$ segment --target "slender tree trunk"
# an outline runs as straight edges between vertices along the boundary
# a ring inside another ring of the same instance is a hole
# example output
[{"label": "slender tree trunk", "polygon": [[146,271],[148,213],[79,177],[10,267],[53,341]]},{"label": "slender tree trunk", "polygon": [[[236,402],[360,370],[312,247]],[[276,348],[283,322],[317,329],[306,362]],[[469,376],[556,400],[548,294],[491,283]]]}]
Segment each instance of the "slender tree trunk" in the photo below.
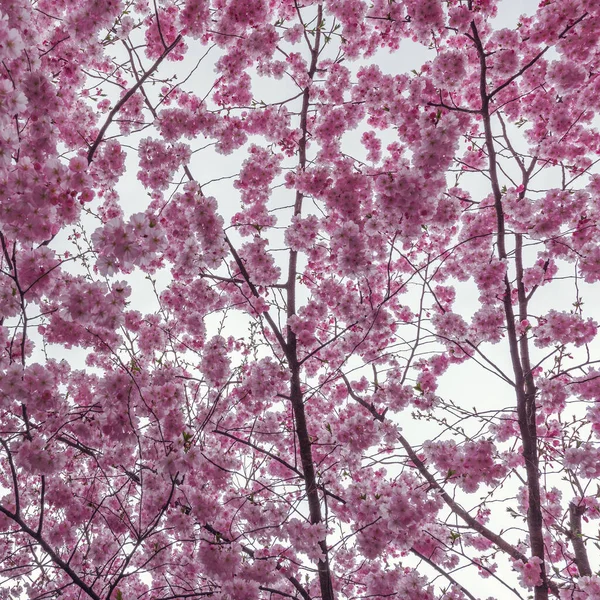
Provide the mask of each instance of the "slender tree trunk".
[{"label": "slender tree trunk", "polygon": [[[286,340],[286,353],[290,375],[290,395],[304,479],[311,524],[319,524],[323,522],[321,503],[312,453],[312,443],[308,428],[300,377],[301,367],[297,352],[297,337],[288,325]],[[300,126],[302,133],[298,150],[298,171],[305,170],[307,161],[306,150],[308,131],[308,112],[310,105],[310,87],[305,87],[302,97],[302,107],[300,117]],[[318,572],[322,600],[334,600],[333,586],[329,562],[327,543],[325,539],[319,542],[324,559],[318,561]],[[290,249],[287,284],[287,314],[288,318],[296,314],[297,256],[298,252]],[[308,73],[309,79],[312,80],[316,72],[321,40],[320,25],[322,21],[322,6],[318,5],[317,24],[314,44],[311,49],[311,62]],[[303,195],[297,190],[294,208],[294,215],[300,215],[302,211]]]},{"label": "slender tree trunk", "polygon": [[[507,272],[504,279],[505,285],[503,303],[509,348],[515,383],[517,415],[522,444],[522,452],[525,463],[528,498],[527,521],[532,557],[538,557],[541,561],[541,584],[535,587],[534,600],[548,600],[549,590],[545,567],[545,553],[543,535],[543,521],[541,504],[539,458],[537,444],[536,413],[536,389],[530,362],[528,340],[526,336],[519,337],[516,330],[515,315],[512,296],[512,286]],[[490,177],[494,199],[497,225],[496,239],[499,259],[506,262],[508,257],[506,245],[506,233],[501,190],[498,173],[497,156],[491,123],[490,96],[487,89],[487,74],[486,55],[475,24],[472,23],[473,38],[479,54],[481,74],[480,87],[481,107],[489,165],[488,170]],[[518,310],[519,320],[527,319],[527,299],[523,282],[522,236],[517,234],[515,238],[515,257]]]}]

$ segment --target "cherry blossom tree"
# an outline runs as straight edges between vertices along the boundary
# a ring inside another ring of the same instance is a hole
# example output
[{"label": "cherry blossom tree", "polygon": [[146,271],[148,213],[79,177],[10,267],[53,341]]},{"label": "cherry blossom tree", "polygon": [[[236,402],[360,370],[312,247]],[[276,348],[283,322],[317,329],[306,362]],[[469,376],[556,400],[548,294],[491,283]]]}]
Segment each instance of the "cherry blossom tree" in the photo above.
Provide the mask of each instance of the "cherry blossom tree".
[{"label": "cherry blossom tree", "polygon": [[[600,381],[597,304],[600,269],[600,134],[600,4],[594,0],[557,0],[513,4],[487,0],[3,0],[0,5],[0,598],[153,600],[208,597],[226,600],[400,598],[409,600],[511,598],[599,599]],[[412,72],[404,66],[410,55],[423,57]]]}]

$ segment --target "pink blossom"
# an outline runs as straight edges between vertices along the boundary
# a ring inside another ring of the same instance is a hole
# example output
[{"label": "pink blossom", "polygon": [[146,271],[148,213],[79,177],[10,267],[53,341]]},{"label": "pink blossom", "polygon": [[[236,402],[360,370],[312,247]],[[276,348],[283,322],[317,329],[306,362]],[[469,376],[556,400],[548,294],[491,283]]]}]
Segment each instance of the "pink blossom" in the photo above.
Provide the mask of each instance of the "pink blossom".
[{"label": "pink blossom", "polygon": [[549,68],[549,76],[550,80],[556,87],[559,92],[568,92],[571,88],[576,87],[582,83],[586,76],[585,68],[581,65],[574,61],[564,60],[552,62]]},{"label": "pink blossom", "polygon": [[579,315],[574,313],[559,312],[555,310],[550,310],[540,322],[537,326],[533,327],[533,332],[536,346],[543,347],[558,342],[563,344],[572,343],[577,347],[588,343],[595,337],[597,331],[597,324],[592,318],[585,320]]},{"label": "pink blossom", "polygon": [[581,477],[592,478],[600,477],[600,450],[589,443],[584,443],[577,447],[568,448],[565,452],[565,458],[564,463],[566,467],[580,473]]},{"label": "pink blossom", "polygon": [[447,51],[438,55],[435,60],[432,67],[434,76],[434,81],[441,87],[447,89],[455,89],[461,85],[461,80],[466,76],[466,59],[465,54],[457,51]]},{"label": "pink blossom", "polygon": [[[477,579],[495,576],[513,590],[546,586],[542,564],[562,597],[577,600],[599,597],[597,576],[579,576],[567,518],[571,503],[581,507],[584,539],[600,515],[592,484],[599,476],[600,396],[594,287],[600,279],[599,55],[600,14],[594,0],[545,0],[517,19],[498,1],[368,0],[289,1],[261,0],[79,0],[4,1],[0,15],[0,503],[2,594],[41,598],[67,588],[75,595],[135,598],[211,596],[231,600],[271,597],[458,599],[478,592]],[[579,479],[588,496],[574,498],[565,489],[565,477]],[[510,562],[516,554],[529,558],[534,535],[543,540],[544,556]],[[453,572],[468,592],[439,576]],[[38,562],[53,568],[31,569],[31,548]],[[531,536],[521,530],[528,515]]]},{"label": "pink blossom", "polygon": [[519,578],[522,585],[529,588],[541,585],[542,581],[541,574],[541,568],[542,562],[540,558],[536,556],[532,557],[525,563],[518,561],[513,562],[513,566],[520,574]]}]

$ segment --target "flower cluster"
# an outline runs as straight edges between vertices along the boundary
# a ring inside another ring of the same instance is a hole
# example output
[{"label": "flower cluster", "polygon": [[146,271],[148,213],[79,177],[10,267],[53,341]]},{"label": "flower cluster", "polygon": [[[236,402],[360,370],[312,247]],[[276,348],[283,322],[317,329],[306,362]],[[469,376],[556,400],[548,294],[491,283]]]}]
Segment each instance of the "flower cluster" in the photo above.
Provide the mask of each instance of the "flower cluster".
[{"label": "flower cluster", "polygon": [[532,557],[525,563],[521,561],[513,561],[513,568],[520,574],[519,579],[521,583],[524,587],[530,588],[541,585],[542,580],[541,575],[541,566],[542,562],[540,558],[536,556]]},{"label": "flower cluster", "polygon": [[113,218],[102,227],[97,229],[92,236],[92,241],[99,255],[96,265],[101,274],[110,276],[120,271],[128,272],[135,266],[148,266],[158,253],[166,247],[166,240],[162,229],[153,216],[147,213],[138,213],[131,216],[127,224],[120,218]]},{"label": "flower cluster", "polygon": [[565,452],[564,464],[566,468],[574,470],[583,477],[592,479],[600,476],[600,449],[589,443],[584,443],[577,447],[568,448]]},{"label": "flower cluster", "polygon": [[222,336],[215,336],[204,345],[203,356],[200,368],[206,379],[210,385],[217,388],[225,383],[229,375],[230,369],[230,360],[228,356],[228,349],[226,341]]},{"label": "flower cluster", "polygon": [[455,483],[468,492],[476,491],[481,483],[492,485],[500,480],[506,473],[506,467],[495,459],[496,450],[492,441],[484,440],[468,442],[458,447],[455,442],[450,440],[443,442],[426,442],[423,447],[426,456],[447,479]]},{"label": "flower cluster", "polygon": [[535,344],[539,347],[546,347],[553,344],[567,344],[571,343],[578,347],[588,343],[592,341],[596,335],[598,327],[597,323],[592,319],[584,319],[578,314],[574,313],[560,312],[552,309],[541,319],[539,319],[539,324],[531,329],[535,337]]},{"label": "flower cluster", "polygon": [[144,138],[140,143],[139,147],[140,167],[138,174],[138,179],[146,186],[154,190],[163,190],[168,188],[172,176],[181,166],[187,164],[190,158],[190,150],[189,146],[183,143],[177,143],[168,145],[159,140],[148,138]]}]

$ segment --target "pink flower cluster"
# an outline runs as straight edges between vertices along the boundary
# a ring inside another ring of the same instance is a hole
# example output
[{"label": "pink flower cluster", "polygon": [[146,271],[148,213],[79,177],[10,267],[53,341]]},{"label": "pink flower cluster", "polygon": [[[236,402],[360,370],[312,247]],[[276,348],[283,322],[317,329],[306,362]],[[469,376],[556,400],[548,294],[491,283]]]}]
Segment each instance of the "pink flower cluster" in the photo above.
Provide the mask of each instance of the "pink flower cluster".
[{"label": "pink flower cluster", "polygon": [[600,477],[600,449],[590,443],[583,443],[577,447],[568,448],[565,452],[564,465],[567,468],[577,472],[582,477],[591,479]]},{"label": "pink flower cluster", "polygon": [[10,27],[6,18],[0,18],[0,58],[6,61],[10,61],[20,56],[25,46],[24,42],[18,29]]},{"label": "pink flower cluster", "polygon": [[200,368],[206,379],[210,385],[217,388],[223,385],[229,376],[230,370],[230,360],[228,354],[228,348],[226,340],[222,337],[217,335],[212,338],[205,344]]},{"label": "pink flower cluster", "polygon": [[451,90],[460,87],[467,72],[466,65],[467,64],[465,53],[457,50],[450,50],[439,53],[432,66],[433,76],[433,81],[439,88]]},{"label": "pink flower cluster", "polygon": [[112,275],[121,270],[127,272],[135,266],[148,266],[166,246],[166,239],[162,228],[152,215],[145,213],[138,213],[131,216],[127,224],[120,218],[112,219],[102,227],[97,229],[92,236],[92,241],[99,254],[96,265],[99,272],[103,275]]},{"label": "pink flower cluster", "polygon": [[541,572],[541,566],[542,562],[540,558],[536,556],[532,557],[525,563],[521,561],[513,561],[513,567],[519,574],[519,580],[524,587],[531,588],[539,585],[542,583]]},{"label": "pink flower cluster", "polygon": [[40,436],[36,436],[32,441],[26,440],[22,442],[16,450],[18,465],[30,473],[48,476],[61,470],[65,464],[66,460],[65,456],[58,452],[47,449],[44,441]]},{"label": "pink flower cluster", "polygon": [[327,529],[324,523],[314,524],[294,518],[292,518],[287,523],[284,530],[293,546],[296,551],[306,554],[313,563],[325,558],[318,543],[326,538]]},{"label": "pink flower cluster", "polygon": [[277,284],[282,270],[275,264],[274,254],[267,252],[268,240],[255,235],[253,241],[244,243],[240,249],[240,255],[244,261],[246,268],[250,275],[252,281],[255,285],[262,286],[267,286]]},{"label": "pink flower cluster", "polygon": [[589,368],[586,374],[576,379],[573,383],[573,392],[583,399],[596,401],[595,405],[599,404],[600,400],[600,387],[598,384],[600,380],[600,370],[592,368]]},{"label": "pink flower cluster", "polygon": [[543,378],[536,380],[536,385],[540,393],[540,401],[541,407],[546,414],[559,414],[564,410],[568,396],[568,388],[569,381],[567,377],[563,376],[550,379]]},{"label": "pink flower cluster", "polygon": [[588,75],[584,66],[576,61],[561,59],[550,64],[548,71],[549,80],[556,88],[559,93],[568,93],[572,88],[578,88]]},{"label": "pink flower cluster", "polygon": [[500,306],[484,305],[474,313],[469,330],[469,340],[473,343],[485,342],[498,343],[504,335],[505,321],[505,315]]},{"label": "pink flower cluster", "polygon": [[592,318],[584,319],[579,314],[573,313],[561,312],[551,309],[544,317],[539,319],[539,324],[531,329],[535,339],[535,344],[539,347],[546,347],[553,344],[567,344],[571,343],[578,347],[591,342],[595,338],[598,328],[597,324]]},{"label": "pink flower cluster", "polygon": [[600,599],[600,577],[597,575],[590,576],[586,576],[582,577],[578,580],[578,585],[583,593],[582,598],[584,600],[596,600]]},{"label": "pink flower cluster", "polygon": [[450,311],[444,311],[446,312],[433,314],[432,322],[436,329],[437,334],[444,340],[452,341],[463,342],[467,336],[467,323],[461,315]]},{"label": "pink flower cluster", "polygon": [[348,221],[341,224],[332,231],[331,240],[331,248],[337,257],[337,265],[340,273],[346,273],[352,276],[359,276],[368,272],[370,264],[365,237],[361,231],[359,225],[352,221]]},{"label": "pink flower cluster", "polygon": [[252,364],[243,372],[242,383],[238,389],[237,395],[241,399],[237,410],[241,414],[253,415],[259,413],[265,415],[273,406],[277,407],[277,399],[283,395],[289,395],[288,384],[285,373],[277,363],[272,358],[264,358]]},{"label": "pink flower cluster", "polygon": [[286,229],[285,236],[285,242],[293,251],[308,251],[313,247],[316,241],[319,230],[319,219],[313,215],[306,216],[308,217],[293,216],[290,226]]},{"label": "pink flower cluster", "polygon": [[140,169],[138,173],[138,178],[145,186],[155,190],[164,190],[168,188],[171,179],[173,175],[182,165],[186,165],[189,161],[191,153],[189,145],[182,143],[167,144],[161,140],[149,138],[145,138],[140,141],[139,147]]},{"label": "pink flower cluster", "polygon": [[493,485],[506,475],[506,467],[495,458],[496,449],[493,443],[487,440],[469,441],[460,446],[451,440],[438,442],[428,441],[423,446],[423,450],[426,456],[447,479],[458,485],[467,492],[475,492],[481,484]]},{"label": "pink flower cluster", "polygon": [[[403,473],[396,481],[390,484],[382,480],[352,484],[351,489],[352,505],[347,508],[355,522],[364,524],[357,536],[358,547],[365,557],[372,560],[386,552],[386,548],[390,546],[403,550],[409,549],[417,538],[421,536],[424,528],[432,517],[440,508],[440,499],[434,494],[428,494],[427,490],[419,486],[418,481],[411,474]],[[370,482],[372,487],[367,487]]]}]

